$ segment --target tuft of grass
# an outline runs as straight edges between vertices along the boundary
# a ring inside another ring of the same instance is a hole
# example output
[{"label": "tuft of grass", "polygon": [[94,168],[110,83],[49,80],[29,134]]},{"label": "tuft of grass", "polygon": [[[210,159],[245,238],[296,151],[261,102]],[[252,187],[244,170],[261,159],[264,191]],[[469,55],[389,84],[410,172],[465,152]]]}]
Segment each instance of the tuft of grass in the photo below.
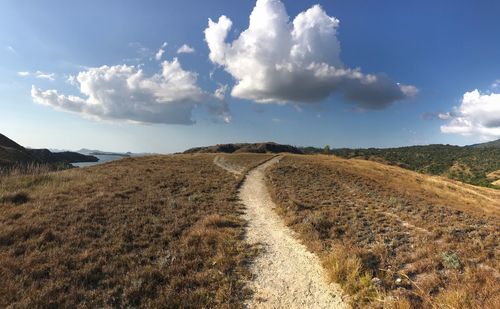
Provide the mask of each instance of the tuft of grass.
[{"label": "tuft of grass", "polygon": [[358,256],[354,254],[352,248],[340,244],[334,246],[331,251],[323,260],[323,264],[331,280],[340,284],[344,291],[351,295],[355,295],[354,300],[358,305],[364,303],[378,295],[376,288],[372,280],[373,279],[369,271],[363,265],[362,259]]},{"label": "tuft of grass", "polygon": [[464,266],[460,258],[456,252],[449,251],[441,254],[442,263],[447,267],[449,268],[456,269],[460,269]]}]

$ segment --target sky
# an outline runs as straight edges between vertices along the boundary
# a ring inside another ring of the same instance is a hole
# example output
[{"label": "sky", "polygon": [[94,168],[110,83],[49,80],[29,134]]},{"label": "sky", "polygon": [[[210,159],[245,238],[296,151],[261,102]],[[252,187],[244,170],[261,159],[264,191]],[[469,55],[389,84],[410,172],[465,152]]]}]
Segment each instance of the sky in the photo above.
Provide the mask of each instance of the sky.
[{"label": "sky", "polygon": [[412,1],[326,0],[322,1],[264,0],[161,1],[147,0],[29,1],[5,0],[0,3],[0,132],[28,147],[77,150],[83,148],[119,151],[170,153],[196,146],[220,143],[272,141],[300,146],[363,147],[387,147],[438,143],[464,145],[500,138],[500,2],[492,0],[468,1]]}]

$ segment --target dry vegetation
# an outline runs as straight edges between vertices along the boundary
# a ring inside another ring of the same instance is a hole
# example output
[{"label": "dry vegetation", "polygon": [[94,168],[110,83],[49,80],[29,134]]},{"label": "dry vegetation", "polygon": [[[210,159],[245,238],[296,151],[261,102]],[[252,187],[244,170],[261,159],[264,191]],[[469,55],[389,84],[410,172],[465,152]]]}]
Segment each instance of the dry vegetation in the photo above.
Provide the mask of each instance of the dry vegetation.
[{"label": "dry vegetation", "polygon": [[300,156],[288,155],[268,171],[268,184],[281,213],[288,224],[296,231],[307,245],[322,258],[332,280],[340,282],[345,290],[353,296],[353,305],[358,306],[406,308],[500,308],[500,245],[500,191],[468,185],[440,177],[427,176],[399,168],[362,160],[345,160],[330,156]]},{"label": "dry vegetation", "polygon": [[[0,307],[173,307],[239,307],[246,294],[242,281],[247,275],[245,264],[250,252],[242,240],[244,222],[239,217],[240,207],[235,195],[239,180],[213,164],[214,155],[197,154],[126,159],[99,166],[56,172],[41,171],[0,177]],[[254,166],[263,156],[242,158],[243,165]]]},{"label": "dry vegetation", "polygon": [[488,174],[487,177],[488,180],[491,181],[491,184],[500,187],[500,170],[498,170]]}]

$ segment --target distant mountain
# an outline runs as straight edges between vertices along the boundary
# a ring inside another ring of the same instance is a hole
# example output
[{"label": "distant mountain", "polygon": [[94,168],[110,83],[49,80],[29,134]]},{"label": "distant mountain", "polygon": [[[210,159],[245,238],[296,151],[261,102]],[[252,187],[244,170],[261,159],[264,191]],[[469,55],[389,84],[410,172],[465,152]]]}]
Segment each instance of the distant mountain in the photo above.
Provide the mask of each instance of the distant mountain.
[{"label": "distant mountain", "polygon": [[89,155],[90,153],[99,152],[99,150],[94,150],[83,148],[75,152],[82,154]]},{"label": "distant mountain", "polygon": [[56,153],[52,152],[47,149],[28,149],[23,147],[0,133],[0,167],[16,165],[21,165],[31,163],[49,164],[66,163],[66,164],[80,162],[97,162],[99,159],[93,156],[89,156],[74,152],[60,152]]},{"label": "distant mountain", "polygon": [[484,143],[476,144],[470,146],[468,147],[479,148],[500,148],[500,139],[497,140]]},{"label": "distant mountain", "polygon": [[94,155],[92,156],[98,155],[117,156],[125,157],[129,157],[134,155],[133,153],[129,152],[126,153],[112,152],[98,150],[94,150],[83,148],[77,151],[77,152],[82,154],[89,155]]},{"label": "distant mountain", "polygon": [[131,155],[131,153],[116,153],[110,152],[94,151],[96,152],[91,152],[90,155],[102,155],[111,156],[126,157],[130,157]]},{"label": "distant mountain", "polygon": [[284,152],[298,154],[302,154],[302,151],[296,147],[288,145],[279,144],[271,142],[267,142],[263,143],[249,143],[227,144],[219,144],[211,146],[203,147],[199,147],[188,149],[183,153],[280,153]]}]

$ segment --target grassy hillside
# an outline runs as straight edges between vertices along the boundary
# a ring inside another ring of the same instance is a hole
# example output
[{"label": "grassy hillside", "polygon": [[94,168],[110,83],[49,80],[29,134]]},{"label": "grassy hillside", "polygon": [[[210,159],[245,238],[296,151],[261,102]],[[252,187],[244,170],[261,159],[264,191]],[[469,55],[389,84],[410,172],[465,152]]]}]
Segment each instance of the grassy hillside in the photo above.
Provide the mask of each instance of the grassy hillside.
[{"label": "grassy hillside", "polygon": [[471,184],[483,186],[492,187],[491,181],[487,176],[489,173],[500,170],[500,148],[488,147],[463,147],[447,145],[431,145],[427,146],[417,146],[396,148],[380,149],[375,148],[365,149],[340,149],[332,150],[331,153],[345,158],[360,158],[370,160],[379,161],[395,165],[419,172],[434,175],[440,175]]},{"label": "grassy hillside", "polygon": [[288,155],[268,172],[268,185],[278,206],[278,211],[309,247],[321,257],[333,281],[341,282],[346,292],[353,294],[355,304],[373,307],[423,308],[499,308],[500,301],[500,191],[472,186],[440,177],[422,175],[408,170],[364,160],[347,160],[329,156],[296,156]]},{"label": "grassy hillside", "polygon": [[[245,264],[252,252],[243,242],[242,237],[244,222],[238,217],[242,210],[236,198],[236,189],[242,177],[236,177],[213,164],[214,154],[183,155],[131,158],[94,167],[56,172],[0,177],[0,279],[0,308],[9,306],[33,308],[50,307],[219,307],[240,308],[246,293],[241,281],[247,276]],[[265,155],[238,155],[245,169],[269,157]]]},{"label": "grassy hillside", "polygon": [[[243,211],[237,197],[237,189],[244,176],[228,172],[214,164],[215,157],[222,158],[224,163],[244,172],[273,156],[258,154],[195,154],[130,158],[93,167],[55,172],[40,170],[27,175],[0,176],[0,307],[187,307],[211,307],[240,308],[248,295],[244,282],[249,276],[247,265],[256,251],[246,245],[243,237],[245,221],[240,218]],[[419,308],[498,308],[500,304],[500,191],[468,185],[441,177],[423,175],[407,170],[371,161],[324,156],[285,155],[281,161],[267,172],[267,180],[279,213],[309,248],[320,256],[331,280],[342,284],[345,291],[353,295],[354,304],[374,307]]]}]

